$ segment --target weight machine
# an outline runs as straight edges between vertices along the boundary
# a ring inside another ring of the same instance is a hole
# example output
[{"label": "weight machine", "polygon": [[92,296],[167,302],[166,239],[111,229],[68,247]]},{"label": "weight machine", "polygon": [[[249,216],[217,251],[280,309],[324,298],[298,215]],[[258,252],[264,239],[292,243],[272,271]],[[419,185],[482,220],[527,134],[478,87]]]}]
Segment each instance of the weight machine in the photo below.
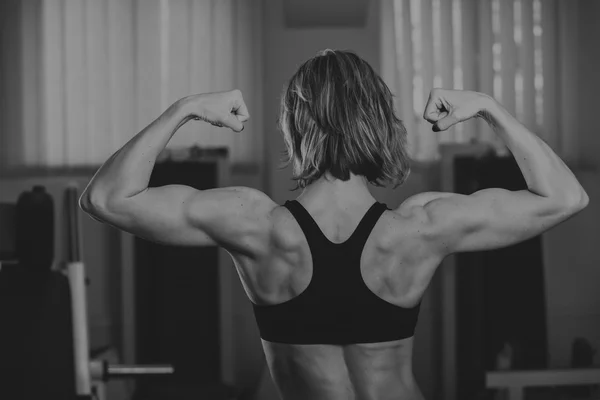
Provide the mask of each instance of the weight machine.
[{"label": "weight machine", "polygon": [[59,271],[51,270],[49,262],[35,264],[36,256],[49,260],[53,258],[54,226],[53,201],[40,185],[35,187],[33,192],[25,192],[17,205],[16,225],[20,224],[18,214],[27,222],[25,227],[15,227],[17,247],[24,256],[20,260],[0,263],[0,389],[0,398],[20,399],[55,398],[83,400],[108,400],[106,386],[111,379],[134,379],[144,376],[162,376],[174,374],[174,368],[170,365],[126,365],[114,364],[102,359],[90,357],[87,310],[85,265],[82,259],[82,245],[81,232],[78,216],[78,195],[76,186],[72,185],[65,189],[66,240],[68,249],[66,267]]}]

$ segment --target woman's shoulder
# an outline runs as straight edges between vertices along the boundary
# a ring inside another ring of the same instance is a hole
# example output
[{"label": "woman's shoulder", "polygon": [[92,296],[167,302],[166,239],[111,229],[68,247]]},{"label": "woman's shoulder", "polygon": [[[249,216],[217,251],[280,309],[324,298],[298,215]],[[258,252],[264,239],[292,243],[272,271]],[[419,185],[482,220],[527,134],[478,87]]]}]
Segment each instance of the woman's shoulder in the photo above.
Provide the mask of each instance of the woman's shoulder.
[{"label": "woman's shoulder", "polygon": [[285,205],[276,204],[272,209],[270,213],[270,239],[271,245],[283,250],[288,250],[296,248],[303,242],[304,235],[299,225],[294,217]]}]

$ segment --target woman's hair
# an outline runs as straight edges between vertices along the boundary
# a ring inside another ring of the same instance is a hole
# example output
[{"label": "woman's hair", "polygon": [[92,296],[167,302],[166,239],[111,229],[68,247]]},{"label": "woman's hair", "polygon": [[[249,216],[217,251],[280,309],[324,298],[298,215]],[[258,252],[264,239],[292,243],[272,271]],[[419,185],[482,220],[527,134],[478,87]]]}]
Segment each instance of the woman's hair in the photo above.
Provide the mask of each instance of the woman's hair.
[{"label": "woman's hair", "polygon": [[342,51],[326,49],[302,64],[285,87],[282,95],[278,126],[282,132],[286,146],[284,166],[293,165],[293,179],[297,181],[296,188],[304,188],[328,172],[335,178],[346,181],[350,178],[350,173],[363,176],[370,182],[378,186],[390,183],[396,186],[401,185],[410,173],[409,159],[406,150],[406,130],[402,122],[394,113],[393,96],[388,87],[367,62],[351,51]]}]

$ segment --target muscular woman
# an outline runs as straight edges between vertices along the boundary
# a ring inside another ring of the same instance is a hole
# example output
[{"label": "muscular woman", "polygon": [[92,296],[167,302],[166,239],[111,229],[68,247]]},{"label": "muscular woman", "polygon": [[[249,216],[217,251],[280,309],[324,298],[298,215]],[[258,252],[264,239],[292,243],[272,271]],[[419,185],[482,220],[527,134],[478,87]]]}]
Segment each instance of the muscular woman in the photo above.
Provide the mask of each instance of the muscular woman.
[{"label": "muscular woman", "polygon": [[588,205],[588,196],[573,174],[549,146],[523,126],[489,95],[468,91],[432,89],[423,116],[438,132],[471,118],[484,118],[512,152],[529,187],[525,190],[484,189],[470,195],[430,192],[414,195],[393,210],[373,199],[367,183],[401,185],[409,174],[405,128],[394,112],[391,91],[367,63],[352,52],[327,50],[306,61],[292,77],[282,95],[279,122],[296,183],[301,190],[299,197],[280,206],[259,190],[243,187],[229,187],[201,191],[182,185],[147,187],[157,157],[180,126],[193,120],[204,121],[239,132],[250,116],[240,91],[193,95],[179,100],[107,160],[93,178],[80,199],[81,207],[95,218],[149,240],[174,245],[218,245],[229,251],[254,310],[269,368],[282,400],[394,400],[423,398],[413,376],[411,365],[414,332],[422,296],[439,264],[450,253],[497,249],[531,238],[568,219]]}]

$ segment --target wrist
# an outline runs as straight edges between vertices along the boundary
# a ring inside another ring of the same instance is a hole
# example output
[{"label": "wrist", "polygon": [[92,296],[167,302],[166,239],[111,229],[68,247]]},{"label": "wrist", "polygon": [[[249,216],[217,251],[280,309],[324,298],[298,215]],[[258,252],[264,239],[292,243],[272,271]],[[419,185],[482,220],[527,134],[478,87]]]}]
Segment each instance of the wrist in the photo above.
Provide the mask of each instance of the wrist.
[{"label": "wrist", "polygon": [[479,107],[479,111],[484,112],[494,112],[497,105],[497,101],[491,96],[487,94],[483,93],[480,93]]},{"label": "wrist", "polygon": [[176,101],[171,107],[174,110],[172,111],[176,117],[184,122],[197,117],[197,106],[195,106],[195,95],[191,95],[182,98]]},{"label": "wrist", "polygon": [[499,103],[492,97],[486,94],[481,93],[481,98],[478,103],[479,103],[479,110],[477,116],[483,119],[490,124],[492,124],[496,118],[499,110]]}]

